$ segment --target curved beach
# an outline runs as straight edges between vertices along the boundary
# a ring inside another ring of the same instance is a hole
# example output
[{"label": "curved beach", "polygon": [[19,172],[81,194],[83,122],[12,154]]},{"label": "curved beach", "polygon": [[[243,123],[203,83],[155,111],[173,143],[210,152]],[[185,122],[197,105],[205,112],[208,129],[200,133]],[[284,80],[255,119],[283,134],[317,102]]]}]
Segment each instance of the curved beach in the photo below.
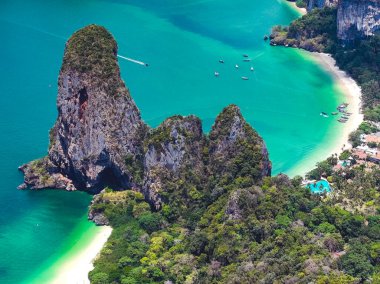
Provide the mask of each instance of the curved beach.
[{"label": "curved beach", "polygon": [[330,73],[336,83],[337,87],[344,95],[344,100],[349,104],[347,110],[352,113],[349,120],[345,123],[343,131],[339,137],[339,139],[331,153],[331,154],[338,153],[338,154],[344,150],[350,148],[351,146],[348,141],[349,135],[351,132],[357,129],[363,120],[364,116],[361,112],[361,89],[358,85],[355,80],[350,77],[346,72],[341,70],[336,64],[335,59],[331,55],[324,53],[311,53],[312,56],[316,61],[319,64],[328,72]]},{"label": "curved beach", "polygon": [[301,8],[296,5],[296,2],[289,1],[287,0],[283,0],[285,4],[289,5],[289,6],[302,16],[303,15],[307,14],[307,12],[306,8]]},{"label": "curved beach", "polygon": [[334,154],[340,154],[343,150],[352,148],[349,142],[349,134],[357,129],[362,122],[364,117],[361,111],[361,89],[355,81],[346,72],[339,69],[334,58],[330,54],[302,51],[312,60],[324,69],[324,70],[330,74],[334,81],[336,89],[343,94],[342,101],[349,104],[347,110],[352,113],[349,120],[344,124],[342,126],[336,136],[332,138],[332,143],[325,146],[328,151],[323,152],[328,154],[321,155],[317,152],[313,154],[313,156],[302,162],[288,173],[291,176],[300,175],[304,175],[315,167],[315,161],[321,161]]},{"label": "curved beach", "polygon": [[90,283],[88,277],[88,273],[94,268],[93,261],[99,253],[108,239],[112,232],[112,228],[108,226],[103,226],[96,235],[94,235],[92,240],[76,254],[71,258],[67,259],[64,263],[58,270],[54,278],[50,283],[59,284],[85,284]]},{"label": "curved beach", "polygon": [[50,259],[47,259],[35,273],[24,282],[27,283],[43,283],[66,284],[85,284],[89,283],[88,274],[94,267],[93,262],[105,244],[112,232],[112,228],[109,226],[103,226],[99,227],[87,220],[82,220],[78,226],[73,231],[58,253],[59,257],[57,261],[57,255],[53,255]]},{"label": "curved beach", "polygon": [[[315,162],[321,161],[332,155],[341,153],[343,150],[351,148],[349,141],[349,134],[357,129],[363,120],[364,116],[361,112],[361,89],[355,81],[344,71],[337,66],[335,59],[330,54],[314,52],[309,52],[301,50],[301,52],[305,54],[305,56],[312,60],[324,69],[333,78],[336,89],[344,95],[341,101],[349,104],[347,110],[352,113],[349,120],[345,123],[337,136],[333,138],[333,143],[326,145],[328,156],[325,151],[323,156],[318,152],[313,153],[313,155],[300,163],[288,172],[289,176],[304,175],[315,167]],[[287,4],[301,16],[307,14],[306,8],[301,8],[297,7],[295,2],[284,0]]]}]

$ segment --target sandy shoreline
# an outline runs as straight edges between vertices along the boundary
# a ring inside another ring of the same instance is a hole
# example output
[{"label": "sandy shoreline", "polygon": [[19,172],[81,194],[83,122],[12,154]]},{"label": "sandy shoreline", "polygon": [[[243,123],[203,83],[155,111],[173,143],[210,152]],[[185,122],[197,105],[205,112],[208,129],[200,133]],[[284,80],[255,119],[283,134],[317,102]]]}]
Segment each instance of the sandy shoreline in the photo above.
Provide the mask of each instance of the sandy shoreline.
[{"label": "sandy shoreline", "polygon": [[88,274],[93,268],[93,261],[99,253],[111,234],[112,228],[108,226],[103,226],[98,234],[94,235],[92,240],[89,241],[88,246],[79,252],[71,259],[63,264],[59,269],[52,282],[52,284],[86,284],[90,283],[88,278]]},{"label": "sandy shoreline", "polygon": [[315,167],[315,163],[323,160],[334,154],[340,154],[343,150],[352,148],[349,142],[349,134],[357,129],[363,120],[363,115],[361,112],[361,89],[358,85],[346,72],[339,69],[335,62],[335,60],[330,54],[311,52],[307,52],[305,54],[332,76],[335,86],[343,95],[341,103],[345,102],[349,104],[347,110],[352,113],[349,120],[343,125],[338,137],[333,139],[333,143],[326,145],[325,149],[327,149],[327,154],[321,155],[317,152],[314,157],[310,157],[300,163],[300,166],[292,169],[290,175],[299,175],[303,176]]},{"label": "sandy shoreline", "polygon": [[[344,71],[339,69],[339,68],[336,64],[335,60],[330,54],[313,52],[307,52],[307,55],[332,76],[337,89],[344,94],[344,98],[342,98],[342,102],[345,102],[349,104],[347,110],[352,113],[349,120],[345,123],[338,139],[337,139],[332,147],[326,146],[329,149],[327,157],[318,156],[317,162],[325,159],[334,154],[340,154],[343,150],[352,148],[349,142],[349,134],[357,129],[363,120],[364,116],[361,112],[361,89],[355,81]],[[291,173],[298,175],[304,175],[315,167],[315,165],[310,163],[310,160],[314,160],[314,157],[306,160],[301,163],[302,165],[291,170]],[[308,14],[306,8],[301,8],[297,7],[295,2],[284,0],[290,6],[302,15]]]},{"label": "sandy shoreline", "polygon": [[312,57],[327,71],[332,75],[337,86],[344,95],[345,102],[349,104],[347,110],[352,113],[349,120],[344,125],[343,133],[340,134],[339,140],[335,143],[336,145],[330,154],[341,153],[344,149],[348,149],[352,146],[348,143],[349,134],[358,128],[363,121],[363,115],[361,112],[361,89],[355,81],[345,72],[340,69],[336,66],[335,59],[331,55],[323,53],[311,53]]},{"label": "sandy shoreline", "polygon": [[299,8],[296,4],[296,2],[293,2],[285,0],[286,3],[294,9],[301,15],[303,15],[307,14],[307,12],[306,8]]}]

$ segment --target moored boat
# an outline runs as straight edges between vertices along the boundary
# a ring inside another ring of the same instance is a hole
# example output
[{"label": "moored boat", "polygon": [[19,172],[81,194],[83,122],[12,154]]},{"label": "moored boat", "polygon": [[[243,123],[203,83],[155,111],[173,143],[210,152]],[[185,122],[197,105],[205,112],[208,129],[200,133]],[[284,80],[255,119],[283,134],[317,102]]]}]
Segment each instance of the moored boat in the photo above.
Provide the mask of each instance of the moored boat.
[{"label": "moored boat", "polygon": [[240,78],[244,79],[242,80],[249,80],[249,78],[244,76]]}]

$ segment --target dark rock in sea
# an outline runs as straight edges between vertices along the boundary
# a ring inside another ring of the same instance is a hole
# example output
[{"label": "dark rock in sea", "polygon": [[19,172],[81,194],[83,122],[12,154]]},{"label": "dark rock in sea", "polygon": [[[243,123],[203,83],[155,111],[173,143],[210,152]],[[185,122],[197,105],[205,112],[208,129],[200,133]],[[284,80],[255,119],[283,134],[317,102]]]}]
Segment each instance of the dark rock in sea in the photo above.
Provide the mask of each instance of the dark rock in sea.
[{"label": "dark rock in sea", "polygon": [[19,167],[19,170],[24,173],[24,183],[17,187],[24,189],[28,187],[32,189],[53,188],[65,189],[70,191],[76,189],[69,178],[58,172],[52,169],[52,165],[47,157],[32,161]]},{"label": "dark rock in sea", "polygon": [[25,183],[20,184],[17,188],[17,189],[22,190],[27,189],[27,184]]}]

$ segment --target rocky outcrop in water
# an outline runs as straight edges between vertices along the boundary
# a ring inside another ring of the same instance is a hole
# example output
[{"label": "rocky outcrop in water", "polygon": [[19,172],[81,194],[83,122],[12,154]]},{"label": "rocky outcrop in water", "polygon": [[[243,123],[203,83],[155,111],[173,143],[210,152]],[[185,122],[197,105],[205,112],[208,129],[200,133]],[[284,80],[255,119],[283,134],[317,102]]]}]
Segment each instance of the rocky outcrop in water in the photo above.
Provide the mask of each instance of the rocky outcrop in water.
[{"label": "rocky outcrop in water", "polygon": [[380,31],[380,0],[340,0],[338,8],[337,20],[338,34],[338,39],[345,41],[351,41],[358,38],[362,38],[374,35],[376,31]]},{"label": "rocky outcrop in water", "polygon": [[[209,136],[203,133],[200,119],[194,116],[174,116],[167,119],[155,129],[149,129],[141,119],[140,114],[121,78],[116,56],[117,46],[112,36],[102,27],[91,25],[76,32],[67,43],[63,62],[58,81],[58,118],[50,133],[50,143],[48,155],[40,160],[33,161],[20,167],[25,176],[24,183],[20,188],[29,187],[35,189],[47,188],[78,189],[97,193],[107,186],[120,190],[125,189],[133,189],[141,192],[150,204],[158,210],[164,202],[170,202],[171,195],[181,194],[183,204],[175,206],[189,206],[206,193],[202,191],[206,184],[211,184],[216,187],[238,179],[244,179],[245,183],[254,184],[260,183],[263,177],[271,174],[271,164],[268,157],[268,151],[262,139],[244,119],[238,107],[233,105],[227,106],[217,118]],[[109,222],[96,210],[92,210],[89,217],[99,224],[105,224]]]},{"label": "rocky outcrop in water", "polygon": [[[105,184],[111,184],[115,187],[131,187],[135,184],[133,174],[126,168],[125,159],[130,155],[135,157],[142,155],[142,141],[146,127],[140,117],[139,111],[120,77],[120,73],[117,61],[117,45],[111,34],[102,27],[91,25],[76,32],[67,42],[62,65],[58,80],[58,96],[57,100],[58,116],[56,123],[50,132],[50,143],[48,157],[38,163],[39,167],[36,171],[33,163],[23,165],[21,169],[25,174],[25,183],[33,188],[42,188],[46,187],[65,188],[69,185],[71,189],[100,190]],[[30,179],[31,176],[39,177],[39,171],[46,172],[45,176],[51,176],[58,175],[56,179],[49,178],[48,184],[39,178]]]}]

